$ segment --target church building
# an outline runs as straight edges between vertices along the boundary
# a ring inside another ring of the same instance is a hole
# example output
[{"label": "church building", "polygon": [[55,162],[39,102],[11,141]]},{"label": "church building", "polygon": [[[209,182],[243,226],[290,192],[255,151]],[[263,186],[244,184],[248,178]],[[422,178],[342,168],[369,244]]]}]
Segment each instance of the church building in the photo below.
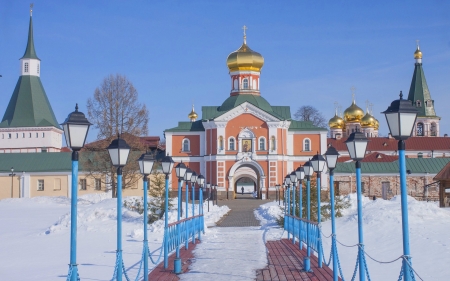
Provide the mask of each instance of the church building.
[{"label": "church building", "polygon": [[[261,70],[265,61],[262,55],[254,51],[247,45],[245,32],[242,46],[228,56],[227,61],[230,78],[230,94],[220,106],[203,106],[200,119],[194,108],[188,116],[191,121],[180,121],[176,127],[165,130],[166,146],[166,153],[173,157],[175,162],[183,162],[198,174],[202,174],[206,178],[206,182],[217,185],[219,198],[227,198],[231,199],[235,197],[239,183],[253,183],[253,190],[259,198],[275,198],[275,186],[282,183],[286,175],[308,160],[317,153],[323,154],[327,147],[327,129],[314,126],[311,122],[305,122],[292,120],[290,106],[278,106],[272,105],[261,95],[260,82]],[[176,176],[174,171],[171,177],[171,189],[175,191],[178,185]]]},{"label": "church building", "polygon": [[61,151],[63,133],[57,121],[40,79],[41,69],[41,62],[36,53],[34,45],[33,33],[32,10],[30,10],[30,17],[27,46],[24,54],[20,60],[20,76],[12,95],[0,125],[0,153],[20,153],[43,152],[57,152]]}]

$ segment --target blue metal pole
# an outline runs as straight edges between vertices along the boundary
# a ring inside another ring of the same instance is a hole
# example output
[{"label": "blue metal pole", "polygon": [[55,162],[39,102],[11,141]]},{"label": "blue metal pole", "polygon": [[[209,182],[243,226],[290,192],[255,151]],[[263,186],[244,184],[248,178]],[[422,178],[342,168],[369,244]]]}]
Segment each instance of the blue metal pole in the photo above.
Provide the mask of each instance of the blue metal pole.
[{"label": "blue metal pole", "polygon": [[[403,254],[410,265],[411,263],[410,251],[409,242],[409,233],[408,210],[407,194],[406,175],[406,171],[405,148],[405,143],[402,139],[398,142],[399,160],[401,196],[402,225],[403,241]],[[403,271],[404,281],[410,281],[412,278],[409,268],[409,266],[405,260],[403,260]]]},{"label": "blue metal pole", "polygon": [[283,199],[284,209],[284,229],[287,230],[287,216],[286,218],[287,210],[287,206],[286,202],[287,198],[287,190],[285,185],[283,189],[284,193]]},{"label": "blue metal pole", "polygon": [[[185,218],[188,218],[188,206],[189,198],[188,193],[189,189],[189,185],[188,181],[186,181],[186,185],[185,198],[186,202],[185,203]],[[189,234],[188,227],[189,223],[190,222],[186,221],[186,233],[185,248],[187,251],[189,243],[188,242]]]},{"label": "blue metal pole", "polygon": [[[180,274],[181,272],[181,267],[180,250],[180,246],[177,241],[176,250],[176,257],[174,260],[174,273],[176,274]],[[181,200],[182,192],[182,181],[180,177],[178,180],[178,203],[177,220],[179,223],[181,216],[181,208],[182,204]],[[181,237],[179,226],[179,224],[176,225],[177,234],[177,238],[180,239]]]},{"label": "blue metal pole", "polygon": [[[290,200],[290,185],[288,185],[287,192],[287,214],[290,215],[290,203],[291,205]],[[288,221],[287,225],[288,229],[288,241],[290,238],[290,226],[289,222],[290,218],[288,216]]]},{"label": "blue metal pole", "polygon": [[334,180],[334,169],[330,169],[330,194],[331,212],[332,234],[332,249],[333,271],[333,281],[338,281],[338,275],[337,254],[336,236],[335,219],[335,207]]},{"label": "blue metal pole", "polygon": [[[195,216],[195,182],[193,182],[192,185],[192,216]],[[195,220],[192,221],[193,225],[192,240],[193,245],[194,243],[195,245]]]},{"label": "blue metal pole", "polygon": [[[294,217],[296,213],[295,198],[295,182],[292,183],[293,202],[292,213]],[[294,234],[295,228],[295,219],[296,218],[292,219],[292,236],[292,243],[295,244],[295,232]]]},{"label": "blue metal pole", "polygon": [[77,281],[78,277],[78,270],[76,260],[77,236],[77,211],[78,177],[78,151],[72,151],[72,176],[71,199],[71,229],[70,252],[70,260],[69,271],[71,271],[71,276],[70,281]]},{"label": "blue metal pole", "polygon": [[[199,193],[199,215],[203,215],[203,188],[204,187],[200,186]],[[201,221],[201,216],[199,219],[198,240],[201,240]]]},{"label": "blue metal pole", "polygon": [[168,205],[169,195],[168,197],[169,191],[169,187],[168,189],[169,183],[169,174],[166,174],[165,179],[165,214],[164,212],[165,220],[165,226],[164,237],[165,235],[164,244],[164,268],[167,269],[168,267],[168,219],[169,213],[168,215],[169,209]]},{"label": "blue metal pole", "polygon": [[122,281],[123,268],[122,267],[123,263],[122,250],[122,167],[118,167],[120,168],[117,168],[117,254],[118,258],[117,265],[118,266],[117,271],[117,281]]},{"label": "blue metal pole", "polygon": [[[307,234],[306,232],[307,250],[307,255],[308,256],[304,257],[304,271],[311,272],[312,272],[310,265],[310,257],[311,253],[310,244],[309,234],[310,230],[309,223],[307,223],[307,228],[306,226]],[[307,180],[307,195],[306,193],[307,199],[307,220],[310,221],[310,176],[306,176]]]},{"label": "blue metal pole", "polygon": [[[321,172],[317,172],[317,205],[318,203],[317,214],[318,222],[320,225],[321,221],[321,176]],[[320,268],[322,267],[323,257],[322,251],[321,234],[319,230],[318,235],[318,267]]]},{"label": "blue metal pole", "polygon": [[[302,180],[299,180],[299,217],[302,218]],[[302,247],[301,233],[302,225],[302,220],[299,220],[299,248],[301,251]]]},{"label": "blue metal pole", "polygon": [[363,247],[364,249],[363,240],[363,226],[362,209],[362,205],[361,182],[361,165],[360,161],[356,161],[356,171],[357,193],[357,199],[358,221],[358,226],[359,248],[359,253],[358,257],[359,261],[359,273],[360,281],[364,281],[365,279],[365,272],[364,261],[363,254],[364,256]]},{"label": "blue metal pole", "polygon": [[144,281],[148,281],[148,261],[149,257],[148,248],[148,238],[147,233],[148,215],[148,179],[147,175],[144,175],[143,182],[144,189],[143,194],[144,213],[144,217],[143,221],[144,225]]}]

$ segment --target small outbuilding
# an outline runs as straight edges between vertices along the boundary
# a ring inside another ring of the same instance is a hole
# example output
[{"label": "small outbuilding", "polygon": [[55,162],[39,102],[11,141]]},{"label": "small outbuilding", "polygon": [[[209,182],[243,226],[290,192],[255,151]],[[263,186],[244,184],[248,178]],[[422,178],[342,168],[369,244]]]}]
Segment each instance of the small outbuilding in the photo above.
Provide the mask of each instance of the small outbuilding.
[{"label": "small outbuilding", "polygon": [[439,181],[439,197],[440,207],[450,207],[450,163],[448,163],[433,179]]}]

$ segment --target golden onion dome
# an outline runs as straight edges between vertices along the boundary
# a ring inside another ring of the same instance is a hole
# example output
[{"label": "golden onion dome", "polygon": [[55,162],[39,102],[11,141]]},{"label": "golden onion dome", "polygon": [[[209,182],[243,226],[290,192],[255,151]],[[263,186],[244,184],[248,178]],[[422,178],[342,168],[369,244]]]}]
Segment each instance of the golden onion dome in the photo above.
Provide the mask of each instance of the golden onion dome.
[{"label": "golden onion dome", "polygon": [[414,53],[414,58],[417,59],[422,59],[422,53],[418,45],[417,48],[415,52]]},{"label": "golden onion dome", "polygon": [[354,100],[352,104],[352,105],[345,110],[344,113],[344,120],[347,122],[360,122],[361,118],[365,115],[363,110],[359,107],[356,104]]},{"label": "golden onion dome", "polygon": [[345,127],[345,123],[343,119],[336,114],[335,115],[335,116],[329,120],[328,124],[331,129],[343,129]]},{"label": "golden onion dome", "polygon": [[365,116],[360,120],[361,127],[366,128],[374,128],[376,124],[376,120],[372,115],[367,112]]},{"label": "golden onion dome", "polygon": [[192,107],[192,111],[188,114],[188,118],[192,121],[194,121],[198,118],[198,114],[196,113],[194,109],[194,104]]},{"label": "golden onion dome", "polygon": [[379,128],[379,122],[376,118],[375,121],[374,129],[378,130]]},{"label": "golden onion dome", "polygon": [[229,55],[227,59],[227,65],[230,72],[237,71],[255,71],[260,72],[262,68],[264,63],[264,59],[261,54],[252,50],[247,46],[246,41],[244,36],[244,42],[240,48]]}]

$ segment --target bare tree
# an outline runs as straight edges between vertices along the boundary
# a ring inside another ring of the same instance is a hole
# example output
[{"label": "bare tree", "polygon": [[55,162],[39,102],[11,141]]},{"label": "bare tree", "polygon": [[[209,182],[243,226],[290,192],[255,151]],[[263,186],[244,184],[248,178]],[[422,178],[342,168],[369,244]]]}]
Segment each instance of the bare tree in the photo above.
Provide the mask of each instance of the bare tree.
[{"label": "bare tree", "polygon": [[102,139],[117,135],[119,133],[128,133],[135,136],[142,136],[148,134],[148,111],[145,105],[138,102],[138,93],[131,82],[124,76],[119,74],[113,75],[111,74],[104,79],[100,87],[96,88],[93,97],[88,99],[87,106],[89,119],[98,131],[97,139]]},{"label": "bare tree", "polygon": [[307,105],[305,105],[300,107],[294,115],[294,119],[301,121],[311,121],[313,125],[318,127],[325,128],[327,127],[327,123],[325,118],[322,113],[318,111],[315,107]]}]

